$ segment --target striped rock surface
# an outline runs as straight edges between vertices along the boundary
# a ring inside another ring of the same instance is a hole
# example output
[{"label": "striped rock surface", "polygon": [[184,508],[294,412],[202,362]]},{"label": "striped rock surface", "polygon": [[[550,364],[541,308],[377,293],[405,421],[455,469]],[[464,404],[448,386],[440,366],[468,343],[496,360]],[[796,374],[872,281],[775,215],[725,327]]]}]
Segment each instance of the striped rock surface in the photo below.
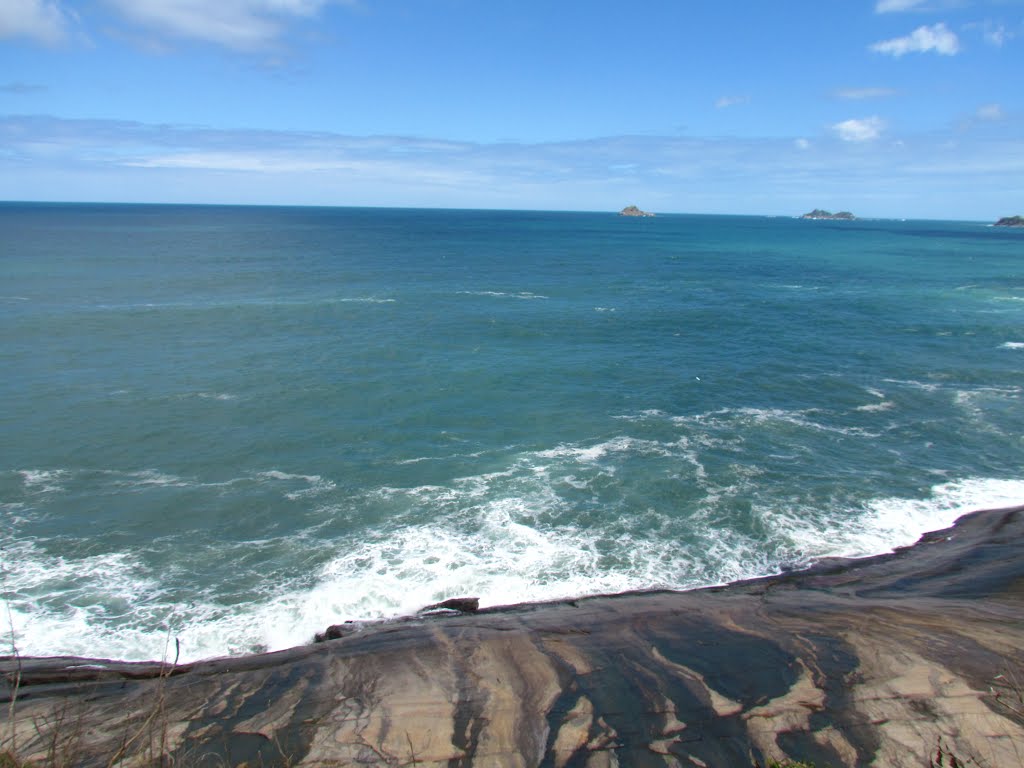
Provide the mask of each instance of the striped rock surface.
[{"label": "striped rock surface", "polygon": [[1023,507],[975,513],[897,553],[867,559],[826,561],[807,571],[689,592],[649,592],[483,610],[474,614],[420,618],[364,626],[342,638],[281,652],[174,666],[73,658],[2,658],[0,739],[19,759],[78,765],[289,766],[535,766],[601,768],[616,766],[744,766],[789,759],[833,766],[925,766],[940,751],[984,766],[1024,765],[1024,511]]}]

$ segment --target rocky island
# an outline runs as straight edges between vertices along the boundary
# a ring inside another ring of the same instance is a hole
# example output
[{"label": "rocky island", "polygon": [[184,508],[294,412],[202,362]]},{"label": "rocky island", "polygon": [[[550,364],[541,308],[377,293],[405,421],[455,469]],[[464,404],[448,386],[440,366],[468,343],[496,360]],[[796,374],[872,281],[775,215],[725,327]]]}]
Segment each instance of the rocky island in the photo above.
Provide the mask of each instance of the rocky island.
[{"label": "rocky island", "polygon": [[619,216],[643,217],[654,217],[653,213],[643,211],[634,205],[630,205],[620,211]]},{"label": "rocky island", "polygon": [[1024,507],[965,514],[952,528],[925,535],[916,545],[867,559],[828,559],[807,570],[688,592],[660,591],[481,609],[471,600],[439,604],[442,614],[350,627],[317,643],[280,652],[191,663],[132,663],[80,658],[0,658],[0,765],[139,765],[360,766],[612,768],[616,766],[762,766],[774,761],[803,761],[818,766],[1020,765],[1024,739]]},{"label": "rocky island", "polygon": [[841,220],[845,220],[849,221],[856,220],[856,217],[851,213],[847,211],[841,211],[834,213],[820,209],[815,209],[812,211],[804,214],[799,218],[806,219]]},{"label": "rocky island", "polygon": [[1017,227],[1024,227],[1024,216],[1016,216],[1004,217],[999,219],[994,226]]}]

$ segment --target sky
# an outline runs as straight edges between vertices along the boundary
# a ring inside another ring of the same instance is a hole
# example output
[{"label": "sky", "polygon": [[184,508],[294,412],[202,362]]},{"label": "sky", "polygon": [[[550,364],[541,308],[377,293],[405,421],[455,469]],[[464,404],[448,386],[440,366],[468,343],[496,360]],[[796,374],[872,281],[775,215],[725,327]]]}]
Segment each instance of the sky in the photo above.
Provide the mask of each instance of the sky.
[{"label": "sky", "polygon": [[862,217],[992,220],[1024,211],[1024,0],[643,0],[634,4],[601,0],[0,0],[0,200],[210,203],[617,211],[630,203],[655,212],[797,215],[813,208],[849,210]]}]

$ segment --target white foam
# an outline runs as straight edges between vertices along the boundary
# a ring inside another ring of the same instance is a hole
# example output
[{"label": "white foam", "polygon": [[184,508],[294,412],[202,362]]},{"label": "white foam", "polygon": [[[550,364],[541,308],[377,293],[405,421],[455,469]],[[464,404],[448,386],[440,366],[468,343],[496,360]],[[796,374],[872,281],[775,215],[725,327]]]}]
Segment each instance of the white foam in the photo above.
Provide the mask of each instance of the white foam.
[{"label": "white foam", "polygon": [[126,553],[111,553],[72,559],[46,553],[28,541],[5,542],[5,579],[14,637],[4,637],[4,643],[13,643],[20,653],[28,655],[105,655],[130,659],[152,658],[150,633],[125,626],[126,620],[134,619],[143,623],[159,605],[161,590],[157,581],[142,574],[136,561]]},{"label": "white foam", "polygon": [[655,441],[639,439],[626,436],[618,436],[607,441],[589,446],[584,446],[564,444],[552,449],[540,451],[535,454],[537,457],[549,459],[570,459],[581,462],[597,462],[610,454],[633,453],[641,455],[651,455],[670,456],[673,452],[669,445]]},{"label": "white foam", "polygon": [[922,382],[914,380],[884,379],[886,383],[896,384],[931,393],[939,391],[941,387],[940,385],[930,382]]},{"label": "white foam", "polygon": [[937,485],[932,488],[930,497],[925,499],[885,498],[870,502],[864,515],[852,519],[835,537],[835,555],[854,557],[870,555],[913,544],[925,533],[949,527],[962,515],[972,511],[1016,506],[1024,503],[1024,481],[1014,480],[971,478]]},{"label": "white foam", "polygon": [[274,610],[289,614],[291,620],[275,622],[273,633],[264,638],[269,647],[286,647],[335,620],[384,618],[410,613],[427,604],[458,595],[479,595],[484,606],[658,587],[686,588],[767,574],[780,566],[772,550],[799,555],[805,561],[824,556],[861,556],[880,553],[915,542],[923,533],[950,526],[961,514],[978,509],[1008,506],[1024,502],[1024,481],[973,479],[936,486],[928,499],[887,498],[868,503],[864,513],[839,524],[838,518],[817,518],[803,510],[758,510],[768,534],[768,545],[733,531],[716,529],[712,515],[698,516],[690,523],[698,541],[689,546],[663,536],[616,533],[614,552],[608,552],[609,532],[570,528],[544,529],[518,522],[533,504],[520,498],[488,502],[458,524],[415,525],[361,543],[340,554],[320,571],[316,586],[301,595],[281,596]]},{"label": "white foam", "polygon": [[749,426],[768,426],[779,423],[783,423],[813,431],[863,437],[877,438],[880,434],[858,427],[845,427],[816,421],[809,417],[818,411],[814,409],[794,410],[774,408],[727,408],[690,417],[675,417],[676,423],[705,423],[715,426],[721,426],[723,422],[735,420]]},{"label": "white foam", "polygon": [[1006,342],[1002,344],[1001,343],[1000,348],[1013,349],[1015,350],[1024,349],[1024,342]]},{"label": "white foam", "polygon": [[135,487],[146,486],[173,487],[190,487],[197,484],[193,481],[152,469],[147,470],[123,472],[119,471],[103,470],[101,474],[111,476],[115,484],[121,486],[131,486]]},{"label": "white foam", "polygon": [[883,401],[883,402],[859,406],[855,408],[856,411],[865,412],[881,412],[890,410],[895,407],[895,403],[891,401]]},{"label": "white foam", "polygon": [[333,481],[324,478],[319,475],[308,475],[288,473],[278,470],[271,470],[255,473],[255,477],[265,480],[289,482],[296,481],[304,482],[309,486],[285,493],[285,497],[291,500],[296,500],[306,497],[319,495],[335,489],[336,485]]},{"label": "white foam", "polygon": [[618,415],[613,417],[614,419],[629,422],[640,423],[650,421],[657,421],[670,419],[669,414],[658,409],[647,409],[631,414]]},{"label": "white foam", "polygon": [[[218,600],[217,585],[182,598],[181,573],[170,566],[154,572],[141,555],[125,552],[66,559],[25,541],[1,542],[19,651],[29,654],[65,654],[140,659],[165,659],[176,638],[181,640],[181,661],[297,645],[333,622],[396,617],[449,597],[475,594],[484,606],[658,587],[689,588],[760,576],[778,570],[782,562],[805,563],[824,556],[864,556],[913,543],[925,532],[946,527],[966,511],[1024,504],[1024,481],[973,478],[937,484],[926,498],[883,498],[831,508],[797,497],[766,496],[758,490],[758,466],[733,466],[728,481],[710,487],[685,510],[633,509],[617,518],[603,498],[601,516],[587,516],[570,498],[613,477],[618,460],[654,452],[694,463],[695,471],[684,482],[708,482],[687,441],[660,442],[621,436],[589,446],[567,444],[518,456],[506,470],[456,479],[445,484],[375,489],[370,495],[396,510],[384,527],[328,540],[311,531],[308,536],[224,545],[224,557],[283,547],[316,553],[320,566],[303,575],[270,573],[239,602]],[[334,486],[320,476],[272,469],[249,478],[301,490]],[[751,499],[752,535],[722,523],[723,512],[738,499]],[[181,480],[150,471],[116,476],[140,484]]]},{"label": "white foam", "polygon": [[977,429],[1000,435],[1006,434],[999,422],[986,417],[986,405],[996,402],[1019,399],[1022,389],[1017,387],[981,387],[970,390],[959,390],[954,393],[953,402],[967,414],[974,422]]},{"label": "white foam", "polygon": [[255,473],[257,477],[274,480],[302,480],[311,483],[321,482],[322,478],[318,475],[308,475],[289,473],[278,470],[271,470],[267,471]]},{"label": "white foam", "polygon": [[64,490],[60,482],[68,476],[68,471],[60,469],[55,470],[27,469],[16,472],[21,476],[26,490],[43,493],[56,492]]},{"label": "white foam", "polygon": [[536,294],[531,292],[514,292],[488,291],[470,291],[466,290],[456,292],[460,295],[484,296],[488,297],[509,298],[531,300],[548,299],[548,296]]}]

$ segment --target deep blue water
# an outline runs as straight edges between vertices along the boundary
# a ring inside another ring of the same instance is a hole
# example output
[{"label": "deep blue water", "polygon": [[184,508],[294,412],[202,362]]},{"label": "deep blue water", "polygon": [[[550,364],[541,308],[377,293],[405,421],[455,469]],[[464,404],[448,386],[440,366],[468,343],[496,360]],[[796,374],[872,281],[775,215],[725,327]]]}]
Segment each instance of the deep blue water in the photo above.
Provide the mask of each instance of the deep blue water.
[{"label": "deep blue water", "polygon": [[906,543],[972,509],[1024,502],[1024,233],[972,223],[875,221],[835,222],[773,218],[667,215],[635,220],[610,214],[305,208],[0,204],[0,539],[6,600],[22,654],[64,653],[158,659],[176,636],[185,659],[293,645],[334,621],[404,614],[448,596],[474,594],[491,604],[651,587],[693,587],[773,572],[826,555],[871,555]]}]

